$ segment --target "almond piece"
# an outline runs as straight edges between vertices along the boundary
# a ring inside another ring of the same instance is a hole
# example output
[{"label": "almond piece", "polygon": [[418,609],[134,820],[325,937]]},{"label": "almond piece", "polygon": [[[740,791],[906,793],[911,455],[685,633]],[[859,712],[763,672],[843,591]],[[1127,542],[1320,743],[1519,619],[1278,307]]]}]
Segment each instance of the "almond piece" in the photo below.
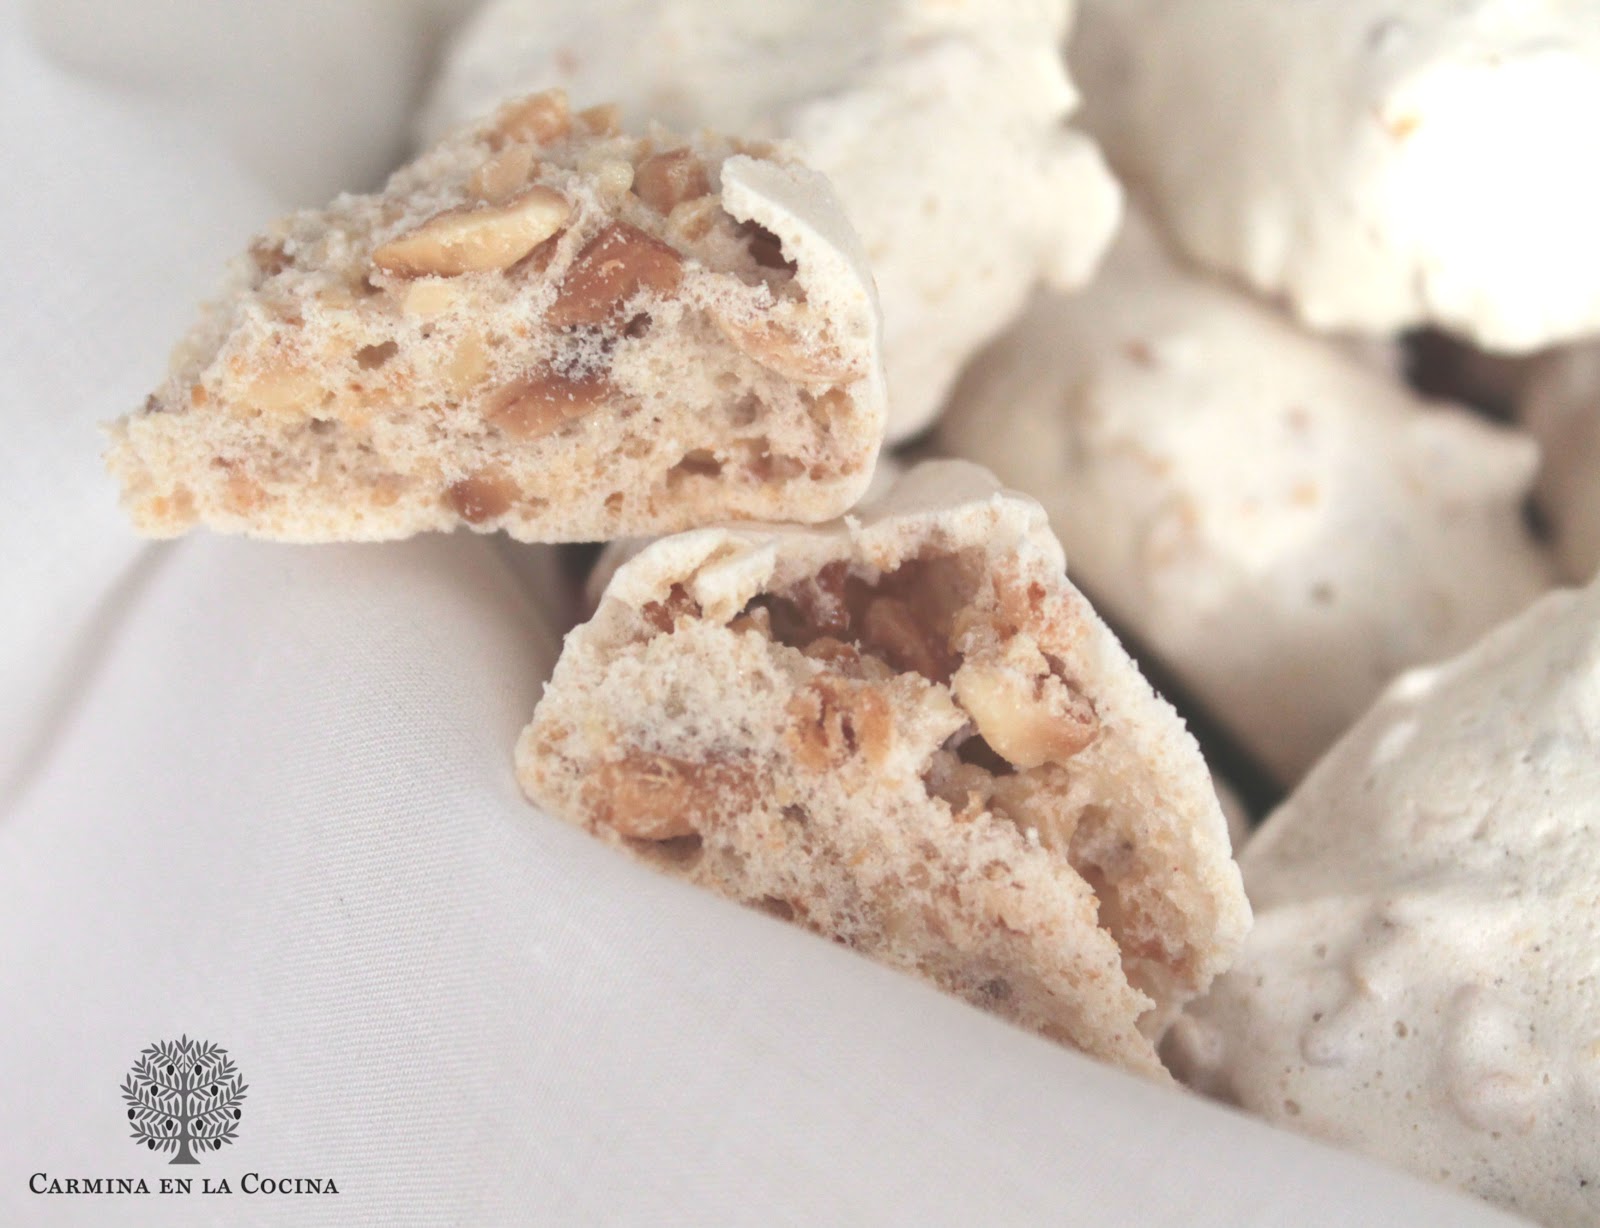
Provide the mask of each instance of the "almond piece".
[{"label": "almond piece", "polygon": [[547,324],[560,328],[604,322],[643,289],[663,297],[676,293],[682,279],[682,257],[673,248],[633,226],[620,222],[611,224],[586,244],[567,270],[555,300],[545,317]]},{"label": "almond piece", "polygon": [[681,147],[653,155],[641,162],[634,174],[633,191],[643,201],[663,216],[669,215],[676,206],[683,202],[707,196],[711,189],[705,166],[688,147]]},{"label": "almond piece", "polygon": [[474,329],[463,334],[456,343],[449,359],[442,364],[440,371],[442,381],[457,400],[466,400],[488,376],[491,362],[489,350],[481,333]]},{"label": "almond piece", "polygon": [[633,751],[621,760],[601,765],[584,786],[597,820],[627,838],[664,841],[697,834],[700,828],[718,815],[746,810],[753,800],[754,784],[750,767],[732,762],[698,763],[656,754]]},{"label": "almond piece", "polygon": [[457,304],[461,293],[457,285],[447,280],[429,278],[408,283],[401,299],[401,310],[405,315],[421,319],[430,319],[447,311]]},{"label": "almond piece", "polygon": [[621,130],[621,110],[617,104],[609,103],[591,107],[579,112],[576,119],[589,135],[603,137],[617,136]]},{"label": "almond piece", "polygon": [[708,195],[687,200],[674,207],[668,218],[667,231],[679,242],[691,243],[703,240],[716,225],[720,216],[725,216],[717,198]]},{"label": "almond piece", "polygon": [[802,765],[815,772],[838,768],[859,754],[871,768],[881,767],[887,760],[894,743],[893,714],[887,699],[870,684],[855,684],[836,678],[818,677],[792,698],[786,711],[793,723],[785,735],[791,751]]},{"label": "almond piece", "polygon": [[509,103],[497,112],[489,143],[495,148],[523,141],[545,146],[563,138],[570,132],[571,119],[567,97],[563,90],[556,89],[537,94]]},{"label": "almond piece", "polygon": [[502,515],[514,504],[520,491],[503,470],[490,466],[477,471],[447,488],[447,499],[451,507],[468,523],[476,525]]},{"label": "almond piece", "polygon": [[246,516],[259,509],[266,502],[266,491],[257,481],[237,469],[230,469],[225,486],[223,500],[224,506],[235,515]]},{"label": "almond piece", "polygon": [[498,205],[504,203],[528,182],[537,163],[533,149],[527,144],[510,145],[491,157],[473,172],[468,181],[468,190],[475,196],[489,203]]},{"label": "almond piece", "polygon": [[572,212],[569,202],[557,192],[542,186],[535,186],[503,204],[451,209],[436,215],[418,227],[378,247],[372,254],[373,264],[388,272],[403,275],[433,274],[443,276],[506,269],[564,227]]},{"label": "almond piece", "polygon": [[596,807],[597,818],[627,837],[649,840],[666,840],[695,834],[696,793],[694,765],[663,756],[638,754],[622,761],[601,766],[591,786],[601,803]]},{"label": "almond piece", "polygon": [[1099,721],[1091,703],[1052,674],[1029,678],[1016,669],[968,660],[956,672],[951,682],[957,701],[972,718],[979,733],[998,754],[1017,767],[1027,769],[1047,763],[1064,763],[1090,745],[1098,736]]},{"label": "almond piece", "polygon": [[288,417],[307,417],[321,404],[323,389],[317,378],[310,372],[298,366],[282,365],[261,370],[243,386],[241,401],[266,414]]},{"label": "almond piece", "polygon": [[617,203],[632,187],[635,171],[633,165],[625,159],[604,155],[597,151],[595,156],[582,158],[577,169],[589,178],[597,194],[604,199]]},{"label": "almond piece", "polygon": [[640,610],[640,614],[648,624],[658,632],[669,633],[676,628],[680,619],[698,619],[702,613],[700,605],[691,597],[683,586],[675,583],[670,587],[666,600],[647,602]]},{"label": "almond piece", "polygon": [[596,373],[575,378],[563,375],[549,368],[541,368],[533,373],[503,386],[493,394],[485,411],[486,421],[523,440],[540,438],[604,405],[615,393],[604,373]]},{"label": "almond piece", "polygon": [[839,383],[854,378],[858,373],[835,345],[807,342],[790,326],[767,315],[739,315],[713,310],[712,317],[719,330],[736,349],[762,366],[788,379],[803,383]]}]

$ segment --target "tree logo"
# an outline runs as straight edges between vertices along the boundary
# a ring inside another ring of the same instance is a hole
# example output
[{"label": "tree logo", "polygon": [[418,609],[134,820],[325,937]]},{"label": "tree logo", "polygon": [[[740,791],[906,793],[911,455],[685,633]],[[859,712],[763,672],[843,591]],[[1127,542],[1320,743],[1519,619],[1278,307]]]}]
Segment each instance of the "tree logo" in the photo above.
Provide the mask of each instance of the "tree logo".
[{"label": "tree logo", "polygon": [[247,1088],[227,1052],[216,1044],[182,1037],[177,1041],[158,1042],[144,1049],[121,1088],[133,1139],[154,1151],[175,1151],[171,1164],[198,1164],[195,1151],[218,1150],[235,1139]]}]

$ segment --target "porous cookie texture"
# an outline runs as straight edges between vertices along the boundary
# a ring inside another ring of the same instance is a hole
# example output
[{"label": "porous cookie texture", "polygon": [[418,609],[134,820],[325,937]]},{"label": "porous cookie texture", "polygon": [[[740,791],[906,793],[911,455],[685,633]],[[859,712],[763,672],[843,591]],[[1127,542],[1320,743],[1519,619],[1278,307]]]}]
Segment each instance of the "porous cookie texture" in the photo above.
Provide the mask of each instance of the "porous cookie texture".
[{"label": "porous cookie texture", "polygon": [[979,462],[1046,505],[1079,582],[1109,617],[1164,663],[1194,699],[1284,784],[1294,782],[1402,669],[1442,659],[1528,604],[1552,582],[1549,560],[1526,526],[1521,509],[1533,483],[1538,449],[1523,433],[1485,422],[1461,408],[1424,402],[1386,371],[1316,336],[1220,281],[1210,281],[1170,262],[1148,228],[1131,219],[1093,286],[1077,296],[1043,299],[968,371],[940,428],[941,449]]},{"label": "porous cookie texture", "polygon": [[1258,921],[1236,966],[1172,1028],[1164,1052],[1182,1078],[1278,1123],[1371,1153],[1553,1225],[1600,1224],[1600,949],[1595,885],[1600,882],[1600,587],[1550,595],[1451,663],[1401,677],[1255,835],[1240,858]]},{"label": "porous cookie texture", "polygon": [[1067,288],[1085,282],[1113,233],[1120,196],[1093,143],[1064,124],[1077,101],[1057,51],[1073,19],[1068,0],[642,0],[494,0],[467,25],[449,53],[426,112],[423,131],[436,135],[514,91],[560,84],[581,97],[615,97],[629,117],[653,116],[688,129],[705,124],[750,135],[787,137],[833,182],[864,242],[883,302],[886,365],[893,394],[887,435],[892,442],[913,434],[933,420],[961,366],[1019,311],[1041,276]]},{"label": "porous cookie texture", "polygon": [[1567,578],[1581,584],[1593,578],[1600,565],[1600,343],[1591,342],[1549,352],[1532,361],[1518,391],[1518,414],[1524,426],[1539,440],[1543,451],[1537,491],[1539,504],[1552,530],[1556,552]]},{"label": "porous cookie texture", "polygon": [[351,195],[278,221],[235,266],[232,285],[175,355],[171,375],[141,411],[115,424],[109,462],[139,529],[165,537],[197,525],[295,541],[386,539],[461,525],[535,541],[571,541],[670,531],[732,517],[822,521],[850,507],[866,487],[884,431],[885,399],[875,298],[863,254],[826,181],[778,147],[702,135],[685,141],[655,126],[644,136],[623,135],[613,106],[571,113],[560,91],[515,99],[400,170],[378,195]]},{"label": "porous cookie texture", "polygon": [[1084,118],[1135,197],[1142,198],[1188,256],[1288,302],[1314,328],[1389,331],[1431,323],[1497,351],[1524,352],[1600,329],[1600,176],[1581,150],[1600,119],[1600,20],[1589,0],[1341,0],[1337,3],[1286,3],[1274,0],[1084,0],[1068,59],[1085,95]]},{"label": "porous cookie texture", "polygon": [[710,528],[653,542],[615,570],[594,618],[569,636],[553,679],[517,749],[518,777],[532,800],[664,870],[808,927],[1041,1033],[1138,1072],[1165,1079],[1151,1040],[1228,963],[1250,920],[1221,814],[1197,746],[1065,576],[1063,556],[1035,502],[1002,492],[987,472],[953,461],[914,468],[879,502],[833,526]]}]

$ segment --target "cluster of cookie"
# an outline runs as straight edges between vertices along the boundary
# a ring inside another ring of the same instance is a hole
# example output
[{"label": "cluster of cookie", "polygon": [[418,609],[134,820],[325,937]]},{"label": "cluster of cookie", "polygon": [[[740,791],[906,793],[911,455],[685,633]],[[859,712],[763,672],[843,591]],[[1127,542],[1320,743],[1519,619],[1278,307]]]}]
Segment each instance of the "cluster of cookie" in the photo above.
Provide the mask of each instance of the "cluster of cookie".
[{"label": "cluster of cookie", "polygon": [[[1587,1030],[1600,866],[1589,849],[1599,817],[1600,595],[1539,597],[1600,562],[1600,373],[1593,348],[1504,360],[1600,332],[1600,172],[1518,129],[1600,117],[1600,16],[1577,5],[1088,0],[1074,30],[1069,0],[883,0],[815,6],[495,0],[463,30],[423,118],[432,146],[375,193],[289,216],[255,241],[143,410],[116,424],[110,462],[138,527],[161,536],[202,525],[291,541],[378,540],[461,526],[533,542],[613,541],[593,579],[592,618],[573,632],[515,756],[529,798],[654,865],[847,944],[1032,1029],[1160,1080],[1168,1071],[1250,1108],[1560,1222],[1600,1221],[1600,1033]],[[1287,801],[1237,864],[1201,749],[1067,575],[1078,582]],[[1414,391],[1399,330],[1427,326],[1455,336],[1433,380],[1477,396],[1490,372],[1552,449],[1546,464],[1525,430]],[[1088,137],[1071,130],[1070,62],[1121,189]],[[879,450],[917,440],[956,459],[899,467]],[[1555,549],[1524,515],[1537,480]]]}]

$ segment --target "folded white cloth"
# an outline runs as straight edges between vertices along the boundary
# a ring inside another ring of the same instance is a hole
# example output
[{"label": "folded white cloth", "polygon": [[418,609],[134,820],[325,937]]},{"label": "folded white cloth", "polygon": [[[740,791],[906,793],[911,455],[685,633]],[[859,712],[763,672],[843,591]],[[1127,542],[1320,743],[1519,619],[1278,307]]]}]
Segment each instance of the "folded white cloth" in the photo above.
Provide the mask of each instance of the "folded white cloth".
[{"label": "folded white cloth", "polygon": [[[0,995],[10,1014],[0,1074],[0,1223],[83,1223],[84,1198],[30,1194],[30,1177],[229,1177],[229,1197],[100,1196],[89,1203],[106,1222],[325,1223],[667,1222],[1212,1224],[1498,1222],[1445,1195],[1047,1045],[795,929],[656,876],[525,804],[511,776],[510,749],[552,655],[536,616],[487,543],[460,535],[399,545],[302,548],[196,537],[153,554],[96,678],[21,809],[0,823]],[[116,1088],[144,1045],[188,1033],[225,1046],[249,1085],[236,1143],[179,1170],[131,1142]],[[239,1193],[246,1173],[334,1180],[340,1194],[267,1199]]]},{"label": "folded white cloth", "polygon": [[[144,549],[123,528],[98,463],[94,423],[136,402],[224,256],[283,202],[254,182],[235,146],[275,106],[276,93],[192,77],[181,107],[124,84],[99,53],[66,73],[0,0],[0,137],[9,188],[0,198],[0,232],[13,236],[0,289],[0,377],[11,446],[0,452],[0,692],[5,698],[0,814],[0,1224],[982,1222],[1190,1224],[1505,1224],[1491,1211],[1054,1048],[787,926],[651,875],[524,803],[511,776],[511,749],[555,648],[529,595],[551,586],[536,566],[517,579],[495,545],[466,535],[384,547],[292,548],[202,537]],[[248,1086],[234,1142],[183,1168],[132,1140],[119,1087],[144,1047],[187,1034],[226,1047]],[[332,182],[368,119],[361,78],[295,73],[308,8],[286,5],[283,23],[201,24],[195,58],[248,33],[255,57],[283,71],[273,91],[320,90],[321,106],[287,108],[285,124],[314,114],[344,139],[308,132],[306,184]],[[52,1181],[192,1179],[192,1194],[34,1194]],[[339,1194],[245,1194],[249,1175],[335,1182]],[[327,34],[410,38],[363,26],[414,21],[399,5]],[[80,0],[54,9],[93,25],[112,0]],[[197,1192],[227,1178],[230,1195]]]}]

